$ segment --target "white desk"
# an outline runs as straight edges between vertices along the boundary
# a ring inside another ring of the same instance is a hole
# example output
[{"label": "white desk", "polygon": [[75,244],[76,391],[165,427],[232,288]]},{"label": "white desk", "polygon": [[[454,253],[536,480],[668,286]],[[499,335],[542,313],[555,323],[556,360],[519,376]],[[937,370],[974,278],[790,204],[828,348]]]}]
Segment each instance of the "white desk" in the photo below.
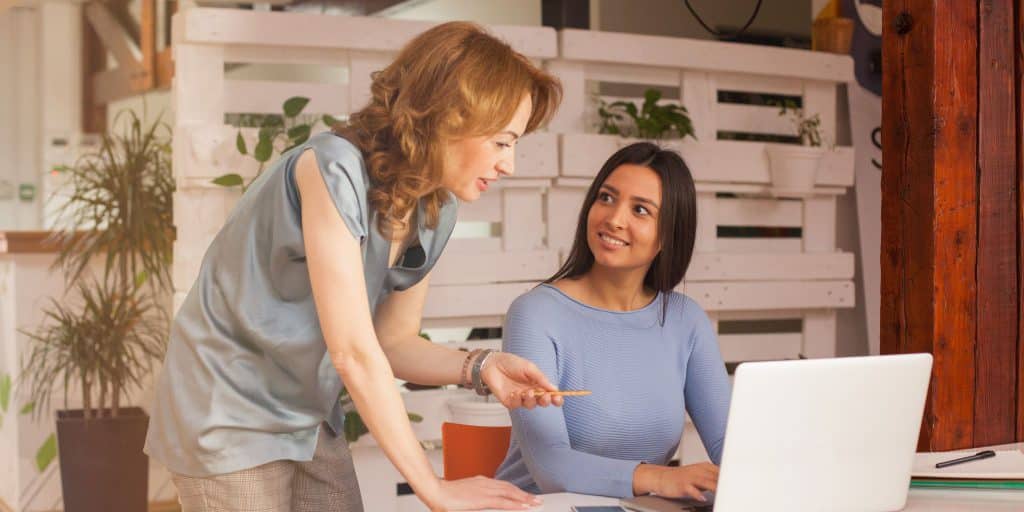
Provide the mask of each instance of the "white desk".
[{"label": "white desk", "polygon": [[[912,489],[909,494],[907,505],[903,510],[909,512],[971,512],[1010,511],[1019,512],[1024,511],[1024,491],[990,490],[960,490]],[[600,497],[566,493],[543,495],[544,505],[529,510],[537,512],[569,512],[572,505],[617,505],[619,500],[615,498]]]}]

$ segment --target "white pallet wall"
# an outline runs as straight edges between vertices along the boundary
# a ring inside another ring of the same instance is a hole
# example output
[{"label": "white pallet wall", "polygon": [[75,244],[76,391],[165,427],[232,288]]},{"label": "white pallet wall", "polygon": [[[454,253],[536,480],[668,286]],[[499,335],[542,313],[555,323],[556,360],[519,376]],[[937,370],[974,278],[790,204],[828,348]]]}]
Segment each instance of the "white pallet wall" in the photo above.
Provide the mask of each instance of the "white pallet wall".
[{"label": "white pallet wall", "polygon": [[[556,270],[572,240],[582,194],[606,157],[630,141],[594,134],[585,120],[594,113],[586,100],[595,80],[676,86],[695,121],[699,141],[669,144],[684,155],[697,178],[700,219],[697,250],[687,280],[680,288],[704,306],[714,321],[784,318],[802,320],[802,333],[724,334],[719,339],[726,361],[819,357],[835,354],[835,309],[853,306],[853,256],[835,251],[835,197],[853,184],[852,148],[836,148],[827,153],[814,197],[789,202],[771,198],[764,143],[716,140],[717,129],[778,133],[790,129],[769,109],[717,104],[717,90],[744,90],[801,95],[809,106],[819,109],[834,134],[835,84],[849,79],[850,62],[822,54],[707,42],[567,30],[558,35],[547,27],[489,27],[518,50],[558,75],[565,86],[565,99],[548,132],[526,136],[517,147],[515,177],[501,181],[478,202],[460,206],[460,222],[492,224],[493,236],[454,239],[435,268],[424,314],[423,328],[499,327],[510,302]],[[175,201],[177,230],[174,273],[176,308],[194,281],[203,252],[238,199],[238,194],[209,184],[212,178],[231,171],[252,177],[257,166],[234,150],[235,128],[224,124],[225,113],[274,113],[288,96],[310,96],[309,112],[345,115],[368,101],[370,72],[386,65],[402,44],[432,24],[422,22],[286,13],[193,8],[174,17],[176,76],[173,88],[175,111],[174,165],[178,186]],[[368,435],[352,446],[368,510],[420,510],[416,499],[394,493],[400,479]],[[279,82],[230,78],[224,65],[294,63],[344,67],[345,83]],[[459,391],[433,390],[403,393],[408,409],[426,418],[413,428],[422,441],[433,442],[440,438],[440,425],[447,417],[445,402]],[[718,237],[717,227],[765,224],[780,227],[802,227],[801,239],[730,239]],[[498,346],[499,340],[468,342],[473,346]],[[242,130],[252,148],[255,131]],[[439,450],[429,454],[438,465]]]}]

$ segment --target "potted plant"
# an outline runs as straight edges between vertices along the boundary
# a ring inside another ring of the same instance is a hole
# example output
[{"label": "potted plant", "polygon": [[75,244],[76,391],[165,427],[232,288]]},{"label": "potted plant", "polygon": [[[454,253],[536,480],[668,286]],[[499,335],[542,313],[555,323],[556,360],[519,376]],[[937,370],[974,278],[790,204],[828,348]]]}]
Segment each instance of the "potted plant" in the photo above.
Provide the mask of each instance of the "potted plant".
[{"label": "potted plant", "polygon": [[600,101],[598,112],[601,119],[598,133],[619,135],[625,137],[636,137],[646,139],[684,138],[688,136],[696,139],[695,131],[687,110],[684,106],[670,103],[659,104],[663,93],[656,89],[647,89],[644,94],[644,101],[638,110],[636,103],[624,101],[617,101],[610,104]]},{"label": "potted plant", "polygon": [[[148,127],[131,111],[117,116],[113,125],[125,128],[121,134],[105,133],[98,148],[66,169],[70,183],[67,203],[58,211],[63,230],[52,238],[60,248],[53,268],[63,270],[70,296],[55,300],[43,311],[45,320],[35,331],[24,332],[31,344],[22,364],[22,379],[36,416],[49,409],[52,395],[63,396],[63,408],[57,411],[56,426],[64,508],[67,512],[146,511],[148,502],[148,460],[142,451],[149,418],[141,408],[121,405],[131,391],[138,388],[164,350],[168,329],[169,268],[173,238],[172,217],[172,196],[174,189],[170,156],[170,128],[158,121]],[[80,395],[82,408],[69,409],[68,396]]]},{"label": "potted plant", "polygon": [[785,102],[782,106],[779,116],[789,116],[796,128],[800,144],[770,144],[766,146],[773,190],[777,194],[788,194],[805,195],[812,192],[816,182],[819,165],[824,153],[820,128],[821,121],[819,114],[807,115],[802,107],[797,106],[791,102]]}]

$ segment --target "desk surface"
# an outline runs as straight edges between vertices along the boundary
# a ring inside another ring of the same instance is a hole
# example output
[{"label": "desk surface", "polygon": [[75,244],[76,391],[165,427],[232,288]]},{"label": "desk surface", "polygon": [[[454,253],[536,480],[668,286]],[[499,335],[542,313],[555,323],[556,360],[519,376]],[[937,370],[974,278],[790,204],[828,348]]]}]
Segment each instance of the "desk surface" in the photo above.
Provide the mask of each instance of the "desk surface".
[{"label": "desk surface", "polygon": [[[913,489],[909,492],[907,505],[903,510],[909,512],[970,512],[1008,511],[1021,512],[1024,508],[1024,491],[984,490],[953,490]],[[615,498],[600,497],[566,493],[544,495],[544,505],[529,510],[537,512],[569,512],[572,505],[617,505],[619,500]]]}]

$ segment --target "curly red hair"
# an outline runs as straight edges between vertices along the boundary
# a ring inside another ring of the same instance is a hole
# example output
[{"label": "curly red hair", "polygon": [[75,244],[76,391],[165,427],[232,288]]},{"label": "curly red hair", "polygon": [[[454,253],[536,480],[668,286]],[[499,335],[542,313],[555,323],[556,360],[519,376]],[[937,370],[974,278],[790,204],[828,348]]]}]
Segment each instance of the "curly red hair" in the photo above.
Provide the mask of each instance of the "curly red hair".
[{"label": "curly red hair", "polygon": [[449,22],[429,29],[409,42],[389,66],[372,74],[371,97],[368,105],[350,116],[348,126],[336,130],[362,149],[368,167],[371,184],[369,199],[380,220],[378,227],[386,235],[404,227],[404,220],[421,198],[425,198],[425,224],[436,227],[440,210],[449,196],[447,191],[440,189],[446,143],[453,140],[496,133],[510,122],[519,104],[527,94],[532,99],[532,109],[526,131],[531,132],[549,120],[560,102],[562,91],[559,81],[474,23]]}]

